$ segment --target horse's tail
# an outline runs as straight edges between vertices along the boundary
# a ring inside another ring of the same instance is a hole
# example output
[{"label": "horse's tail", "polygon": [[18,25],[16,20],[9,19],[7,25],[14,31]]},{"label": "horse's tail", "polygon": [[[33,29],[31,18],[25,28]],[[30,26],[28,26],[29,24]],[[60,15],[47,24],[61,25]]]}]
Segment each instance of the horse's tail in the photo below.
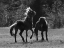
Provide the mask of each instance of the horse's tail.
[{"label": "horse's tail", "polygon": [[13,29],[15,29],[16,23],[15,23],[11,25],[10,28],[10,35],[13,36],[13,34],[14,36]]},{"label": "horse's tail", "polygon": [[13,32],[14,27],[13,25],[10,29],[10,35],[13,36],[14,35]]}]

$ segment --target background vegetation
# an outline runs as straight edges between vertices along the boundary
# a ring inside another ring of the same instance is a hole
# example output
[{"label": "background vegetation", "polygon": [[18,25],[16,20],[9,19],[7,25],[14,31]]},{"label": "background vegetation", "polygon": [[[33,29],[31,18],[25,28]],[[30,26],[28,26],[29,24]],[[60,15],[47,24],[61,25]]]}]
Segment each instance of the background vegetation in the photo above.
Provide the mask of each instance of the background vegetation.
[{"label": "background vegetation", "polygon": [[[16,20],[23,19],[25,16],[23,15],[25,11],[25,9],[27,6],[30,6],[33,10],[35,10],[37,13],[39,13],[40,16],[46,16],[47,17],[47,21],[48,21],[49,25],[51,28],[61,28],[61,27],[64,27],[64,0],[0,0],[0,27],[3,27],[3,26],[10,26],[11,24],[14,23]],[[40,13],[38,12],[40,10]],[[41,13],[42,15],[40,15]],[[36,8],[34,9],[34,8]],[[40,10],[41,9],[41,10]],[[38,10],[38,11],[37,10]],[[39,18],[39,17],[38,17]],[[35,20],[34,21],[35,21]]]}]

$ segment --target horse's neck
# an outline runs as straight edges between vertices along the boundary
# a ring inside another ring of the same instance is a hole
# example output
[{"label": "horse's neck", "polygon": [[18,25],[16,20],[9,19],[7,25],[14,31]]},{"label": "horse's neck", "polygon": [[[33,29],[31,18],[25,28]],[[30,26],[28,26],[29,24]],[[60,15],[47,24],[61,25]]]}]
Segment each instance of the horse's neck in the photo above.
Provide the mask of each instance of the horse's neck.
[{"label": "horse's neck", "polygon": [[47,21],[45,19],[42,23],[43,25],[47,25]]},{"label": "horse's neck", "polygon": [[32,25],[32,21],[31,18],[26,18],[25,23],[28,23]]},{"label": "horse's neck", "polygon": [[46,24],[48,24],[48,23],[45,19]]},{"label": "horse's neck", "polygon": [[48,24],[46,20],[41,21],[43,20],[39,21],[37,21],[36,24],[41,25],[47,25]]}]

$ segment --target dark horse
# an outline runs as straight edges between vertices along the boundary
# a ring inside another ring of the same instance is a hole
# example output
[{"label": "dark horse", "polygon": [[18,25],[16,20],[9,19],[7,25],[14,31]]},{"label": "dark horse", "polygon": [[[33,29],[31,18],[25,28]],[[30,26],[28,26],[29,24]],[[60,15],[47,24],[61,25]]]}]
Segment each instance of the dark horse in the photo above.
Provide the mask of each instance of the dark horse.
[{"label": "dark horse", "polygon": [[[32,34],[30,38],[32,38],[33,34],[32,26],[33,26],[33,18],[36,14],[35,10],[34,12],[29,6],[26,10],[25,14],[26,16],[24,21],[20,20],[16,21],[13,25],[9,26],[12,28],[10,28],[10,32],[11,36],[14,36],[15,38],[15,42],[18,42],[16,40],[16,36],[19,28],[20,32],[19,34],[22,38],[23,42],[25,42],[25,41],[22,35],[23,31],[26,30],[26,41],[27,43],[27,38],[28,34],[27,36],[27,31],[30,30],[32,31]],[[13,28],[15,31],[15,35],[13,32]]]},{"label": "dark horse", "polygon": [[36,36],[36,40],[38,41],[38,30],[41,31],[42,41],[44,40],[43,33],[45,30],[46,34],[46,40],[48,41],[47,35],[48,29],[48,25],[45,17],[40,17],[38,21],[36,23],[35,27],[34,32]]}]

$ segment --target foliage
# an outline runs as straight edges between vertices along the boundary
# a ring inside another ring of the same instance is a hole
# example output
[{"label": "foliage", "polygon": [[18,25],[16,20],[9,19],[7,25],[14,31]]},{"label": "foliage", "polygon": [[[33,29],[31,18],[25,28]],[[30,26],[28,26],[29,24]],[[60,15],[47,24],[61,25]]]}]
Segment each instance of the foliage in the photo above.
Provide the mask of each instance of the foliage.
[{"label": "foliage", "polygon": [[[27,6],[30,6],[32,9],[36,11],[37,14],[39,17],[37,17],[38,19],[40,16],[47,16],[47,19],[50,27],[52,27],[52,28],[60,28],[64,26],[64,0],[53,0],[51,1],[51,0],[0,0],[0,26],[10,26],[11,24],[14,23],[16,20],[19,20],[25,17],[24,15],[25,9]],[[35,18],[36,18],[36,17]],[[35,20],[34,21],[35,21]]]}]

